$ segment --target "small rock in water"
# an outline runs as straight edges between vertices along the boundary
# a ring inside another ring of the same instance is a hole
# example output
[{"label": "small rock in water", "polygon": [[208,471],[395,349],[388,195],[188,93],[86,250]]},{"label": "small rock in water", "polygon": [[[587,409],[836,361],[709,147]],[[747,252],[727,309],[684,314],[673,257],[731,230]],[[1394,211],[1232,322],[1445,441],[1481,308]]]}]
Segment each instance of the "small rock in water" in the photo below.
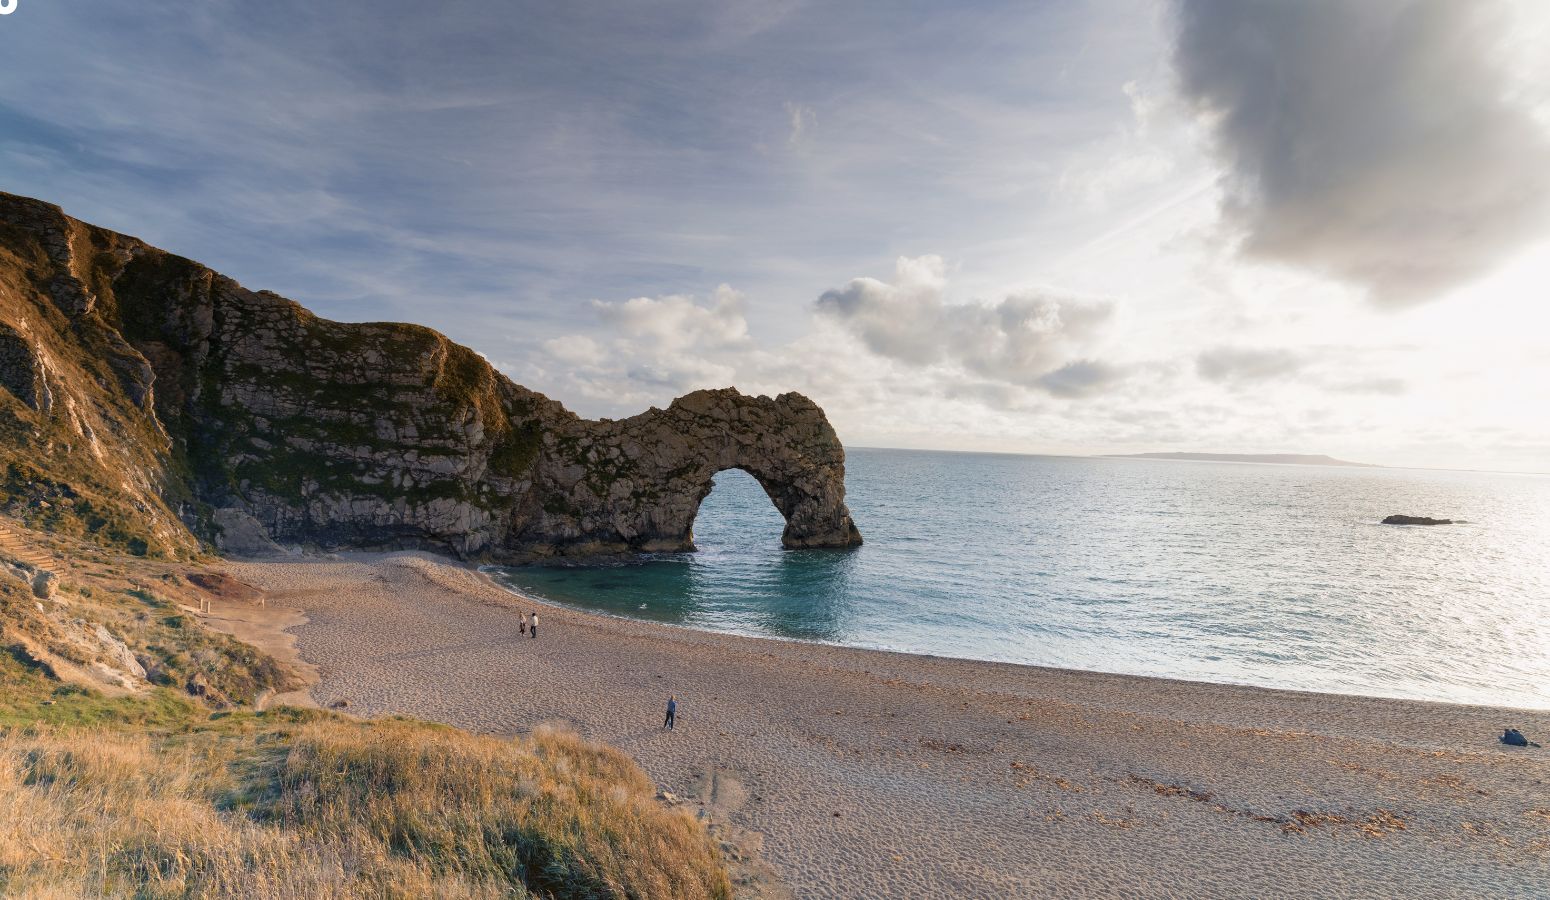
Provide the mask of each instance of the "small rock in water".
[{"label": "small rock in water", "polygon": [[1389,516],[1382,520],[1382,524],[1393,525],[1445,525],[1454,524],[1454,520],[1448,519],[1435,519],[1427,517],[1421,517],[1395,514]]}]

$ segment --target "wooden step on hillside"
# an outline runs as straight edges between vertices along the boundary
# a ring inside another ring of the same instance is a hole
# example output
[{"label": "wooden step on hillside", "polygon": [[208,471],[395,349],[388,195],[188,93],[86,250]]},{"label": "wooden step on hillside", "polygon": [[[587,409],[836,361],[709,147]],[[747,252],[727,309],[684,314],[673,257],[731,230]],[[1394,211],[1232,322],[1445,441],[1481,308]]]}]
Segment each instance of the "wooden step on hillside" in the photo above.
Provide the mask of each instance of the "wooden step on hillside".
[{"label": "wooden step on hillside", "polygon": [[19,531],[7,521],[0,519],[0,551],[9,556],[27,563],[37,568],[61,575],[63,567],[55,557],[46,551],[39,548],[23,537]]}]

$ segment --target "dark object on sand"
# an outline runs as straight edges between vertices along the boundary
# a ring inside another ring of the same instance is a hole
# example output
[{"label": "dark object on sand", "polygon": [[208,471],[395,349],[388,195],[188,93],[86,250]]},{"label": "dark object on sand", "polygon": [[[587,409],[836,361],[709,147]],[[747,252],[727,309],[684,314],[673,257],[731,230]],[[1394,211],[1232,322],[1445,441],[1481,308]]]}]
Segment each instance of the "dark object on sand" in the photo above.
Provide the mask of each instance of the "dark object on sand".
[{"label": "dark object on sand", "polygon": [[1403,515],[1391,515],[1382,520],[1382,524],[1391,525],[1445,525],[1454,524],[1454,520],[1448,519],[1435,519],[1427,517],[1419,517]]},{"label": "dark object on sand", "polygon": [[1506,745],[1520,747],[1540,747],[1538,743],[1530,742],[1517,728],[1507,728],[1499,739],[1500,742]]}]

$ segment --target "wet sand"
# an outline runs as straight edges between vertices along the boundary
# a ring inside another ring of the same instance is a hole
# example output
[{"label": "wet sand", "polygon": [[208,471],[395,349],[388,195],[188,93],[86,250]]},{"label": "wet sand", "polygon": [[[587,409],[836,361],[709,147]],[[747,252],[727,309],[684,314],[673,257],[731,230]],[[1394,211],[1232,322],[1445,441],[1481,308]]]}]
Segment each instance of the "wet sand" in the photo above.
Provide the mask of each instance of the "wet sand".
[{"label": "wet sand", "polygon": [[[1550,735],[1550,713],[1268,690],[907,655],[696,632],[525,603],[478,573],[419,553],[224,563],[223,568],[267,592],[270,604],[306,613],[291,628],[302,656],[319,669],[313,697],[361,715],[408,714],[485,732],[516,733],[558,721],[629,751],[665,790],[705,809],[744,852],[753,849],[796,897],[1247,896],[1544,896],[1550,892],[1550,751],[1502,747],[1495,738],[1509,724],[1540,740]],[[539,639],[518,636],[517,609],[540,609]],[[680,700],[678,730],[660,730],[667,693]]]}]

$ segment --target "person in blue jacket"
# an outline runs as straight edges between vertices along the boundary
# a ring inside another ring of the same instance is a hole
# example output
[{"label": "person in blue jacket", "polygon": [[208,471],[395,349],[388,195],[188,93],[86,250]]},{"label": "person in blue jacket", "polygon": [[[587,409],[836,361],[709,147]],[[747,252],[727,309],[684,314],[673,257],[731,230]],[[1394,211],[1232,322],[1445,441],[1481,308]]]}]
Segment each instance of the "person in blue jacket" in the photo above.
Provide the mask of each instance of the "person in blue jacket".
[{"label": "person in blue jacket", "polygon": [[1517,728],[1507,728],[1499,739],[1501,743],[1511,746],[1524,747],[1539,747],[1539,744],[1529,741]]},{"label": "person in blue jacket", "polygon": [[666,730],[673,730],[675,725],[676,717],[676,699],[674,695],[670,695],[667,702],[666,711],[663,727]]}]

